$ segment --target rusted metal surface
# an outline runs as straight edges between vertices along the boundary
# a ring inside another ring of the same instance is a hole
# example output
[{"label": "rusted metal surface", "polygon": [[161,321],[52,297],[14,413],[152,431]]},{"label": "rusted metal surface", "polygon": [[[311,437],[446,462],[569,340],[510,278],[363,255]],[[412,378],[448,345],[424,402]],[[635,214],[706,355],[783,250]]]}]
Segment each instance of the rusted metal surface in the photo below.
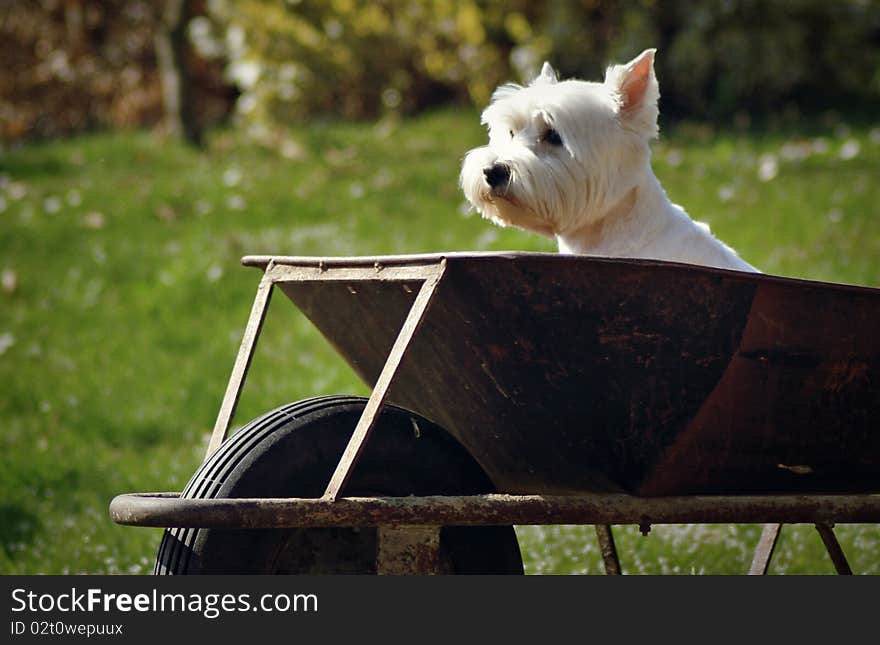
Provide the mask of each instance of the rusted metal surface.
[{"label": "rusted metal surface", "polygon": [[836,572],[840,575],[852,575],[852,571],[850,567],[843,551],[833,531],[833,524],[823,523],[817,523],[816,528],[835,567]]},{"label": "rusted metal surface", "polygon": [[206,458],[216,450],[227,436],[242,389],[265,318],[270,301],[273,287],[273,282],[269,273],[272,267],[270,262],[267,266],[268,270],[259,284],[252,309],[224,396],[207,449]]},{"label": "rusted metal surface", "polygon": [[595,528],[606,575],[621,575],[622,572],[611,526],[604,524],[597,524]]},{"label": "rusted metal surface", "polygon": [[880,335],[873,332],[880,315],[880,290],[650,261],[518,253],[339,259],[246,257],[245,264],[264,268],[271,258],[277,271],[290,271],[280,286],[369,385],[375,385],[415,296],[413,284],[381,280],[384,271],[420,271],[446,258],[447,266],[428,315],[397,368],[387,399],[440,423],[468,448],[501,490],[514,493],[626,492],[646,496],[705,494],[871,492],[880,490]]},{"label": "rusted metal surface", "polygon": [[333,501],[347,482],[375,422],[376,417],[388,394],[399,365],[404,358],[413,338],[423,321],[438,284],[443,275],[444,263],[440,262],[432,276],[423,282],[408,314],[402,325],[381,372],[351,438],[325,491],[324,498]]},{"label": "rusted metal surface", "polygon": [[614,493],[559,496],[489,494],[467,496],[378,497],[343,497],[332,501],[316,498],[180,499],[177,493],[121,494],[110,503],[110,515],[119,524],[164,527],[258,528],[412,525],[463,526],[469,525],[628,524],[642,525],[680,523],[880,523],[880,495],[785,495],[691,496],[646,498]]},{"label": "rusted metal surface", "polygon": [[440,539],[440,528],[436,526],[380,526],[377,531],[377,545],[376,568],[378,575],[430,575],[450,573],[441,556]]},{"label": "rusted metal surface", "polygon": [[445,262],[442,258],[438,261],[425,264],[417,263],[412,265],[390,266],[378,261],[373,262],[367,266],[341,266],[337,264],[320,262],[313,266],[296,266],[277,264],[267,265],[265,271],[274,283],[297,282],[312,282],[319,281],[325,284],[331,282],[420,282],[436,276],[439,266]]},{"label": "rusted metal surface", "polygon": [[781,531],[781,524],[777,523],[764,524],[760,538],[755,550],[749,572],[749,575],[766,575]]}]

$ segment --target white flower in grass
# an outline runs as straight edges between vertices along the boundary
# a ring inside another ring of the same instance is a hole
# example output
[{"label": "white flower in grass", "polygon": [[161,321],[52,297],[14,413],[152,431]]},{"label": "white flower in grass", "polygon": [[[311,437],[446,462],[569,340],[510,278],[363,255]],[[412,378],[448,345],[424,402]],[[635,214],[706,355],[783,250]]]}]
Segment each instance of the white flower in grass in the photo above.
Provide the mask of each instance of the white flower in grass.
[{"label": "white flower in grass", "polygon": [[815,139],[811,143],[812,151],[816,154],[823,154],[827,152],[829,148],[829,145],[827,139],[820,137]]},{"label": "white flower in grass", "polygon": [[682,163],[683,159],[683,154],[678,150],[670,150],[666,156],[666,161],[670,166],[677,167]]},{"label": "white flower in grass", "polygon": [[197,215],[203,215],[208,214],[211,210],[211,204],[207,200],[201,199],[196,201],[194,205],[194,209]]},{"label": "white flower in grass", "polygon": [[16,290],[18,283],[18,277],[16,272],[11,269],[4,269],[0,275],[0,287],[5,292],[11,294]]},{"label": "white flower in grass", "polygon": [[19,200],[26,196],[28,192],[27,186],[25,184],[18,182],[14,182],[9,184],[8,191],[8,195],[14,200]]},{"label": "white flower in grass", "polygon": [[295,141],[288,139],[286,139],[282,142],[280,150],[281,154],[285,159],[292,160],[302,160],[305,156],[305,150],[300,144]]},{"label": "white flower in grass", "polygon": [[780,156],[787,161],[801,161],[805,159],[811,154],[812,150],[810,144],[803,142],[790,141],[783,144],[780,149]]},{"label": "white flower in grass", "polygon": [[351,184],[349,191],[350,196],[355,199],[361,199],[365,194],[365,189],[363,184],[359,182],[356,182]]},{"label": "white flower in grass", "polygon": [[224,172],[223,177],[223,183],[227,186],[231,187],[235,186],[239,184],[242,178],[242,174],[241,170],[235,167],[230,167]]},{"label": "white flower in grass", "polygon": [[735,190],[733,186],[727,185],[722,185],[718,191],[718,195],[719,199],[723,202],[727,202],[732,200],[735,196]]},{"label": "white flower in grass", "polygon": [[105,225],[106,219],[102,212],[95,211],[91,211],[82,217],[82,226],[89,229],[97,230],[102,229]]},{"label": "white flower in grass", "polygon": [[860,143],[855,139],[849,139],[840,147],[839,156],[842,160],[850,160],[856,157],[860,152]]},{"label": "white flower in grass", "polygon": [[475,248],[479,250],[488,250],[491,245],[498,239],[498,232],[494,229],[488,229],[480,235],[475,241]]},{"label": "white flower in grass", "polygon": [[15,344],[15,338],[13,334],[8,332],[0,333],[0,355],[2,355],[11,347]]},{"label": "white flower in grass", "polygon": [[45,212],[50,214],[54,214],[60,211],[62,206],[62,200],[55,196],[51,196],[46,198],[43,202],[43,208]]},{"label": "white flower in grass", "polygon": [[773,180],[778,175],[778,161],[774,154],[765,154],[760,157],[758,165],[758,176],[761,181],[766,182]]},{"label": "white flower in grass", "polygon": [[226,206],[231,210],[244,210],[247,205],[245,199],[240,195],[234,194],[236,195],[230,195],[226,200]]},{"label": "white flower in grass", "polygon": [[219,280],[223,275],[223,270],[220,266],[215,264],[210,267],[207,272],[206,276],[209,282],[215,282]]}]

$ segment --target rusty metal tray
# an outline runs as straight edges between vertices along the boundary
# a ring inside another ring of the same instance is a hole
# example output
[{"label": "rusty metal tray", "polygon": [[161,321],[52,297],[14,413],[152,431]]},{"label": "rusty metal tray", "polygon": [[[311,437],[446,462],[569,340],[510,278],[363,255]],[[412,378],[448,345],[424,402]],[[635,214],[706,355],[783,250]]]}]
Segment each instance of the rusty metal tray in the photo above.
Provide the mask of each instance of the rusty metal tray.
[{"label": "rusty metal tray", "polygon": [[880,289],[799,280],[663,262],[532,253],[505,253],[356,258],[245,257],[242,263],[266,270],[365,382],[374,387],[423,283],[432,282],[431,295],[388,385],[387,400],[435,420],[466,446],[504,493],[626,492],[642,496],[698,494],[880,492]]}]

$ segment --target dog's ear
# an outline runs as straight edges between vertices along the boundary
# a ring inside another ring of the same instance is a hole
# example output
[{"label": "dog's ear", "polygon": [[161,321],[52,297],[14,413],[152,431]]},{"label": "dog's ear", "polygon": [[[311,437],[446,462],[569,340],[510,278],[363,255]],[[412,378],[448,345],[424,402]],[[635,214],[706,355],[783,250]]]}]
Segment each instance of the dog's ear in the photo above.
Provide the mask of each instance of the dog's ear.
[{"label": "dog's ear", "polygon": [[625,65],[614,65],[607,69],[605,83],[617,97],[619,113],[623,122],[650,138],[657,137],[657,125],[659,89],[654,70],[655,49],[648,49]]},{"label": "dog's ear", "polygon": [[549,62],[544,62],[540,74],[534,79],[530,85],[534,86],[537,85],[547,85],[554,84],[558,82],[557,74]]},{"label": "dog's ear", "polygon": [[520,85],[512,83],[508,83],[500,86],[493,92],[490,103],[496,103],[510,97],[524,88]]}]

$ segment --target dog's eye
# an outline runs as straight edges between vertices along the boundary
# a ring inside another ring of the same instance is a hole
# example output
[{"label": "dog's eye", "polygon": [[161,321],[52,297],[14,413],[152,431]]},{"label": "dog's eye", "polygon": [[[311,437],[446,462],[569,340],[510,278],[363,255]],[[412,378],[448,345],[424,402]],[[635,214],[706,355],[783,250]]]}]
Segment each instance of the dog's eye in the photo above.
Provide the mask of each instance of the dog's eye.
[{"label": "dog's eye", "polygon": [[513,130],[509,130],[509,135],[511,139],[514,138],[514,132]]},{"label": "dog's eye", "polygon": [[556,146],[562,145],[562,141],[561,137],[558,132],[554,129],[549,129],[542,135],[541,139],[542,141],[550,144]]}]

